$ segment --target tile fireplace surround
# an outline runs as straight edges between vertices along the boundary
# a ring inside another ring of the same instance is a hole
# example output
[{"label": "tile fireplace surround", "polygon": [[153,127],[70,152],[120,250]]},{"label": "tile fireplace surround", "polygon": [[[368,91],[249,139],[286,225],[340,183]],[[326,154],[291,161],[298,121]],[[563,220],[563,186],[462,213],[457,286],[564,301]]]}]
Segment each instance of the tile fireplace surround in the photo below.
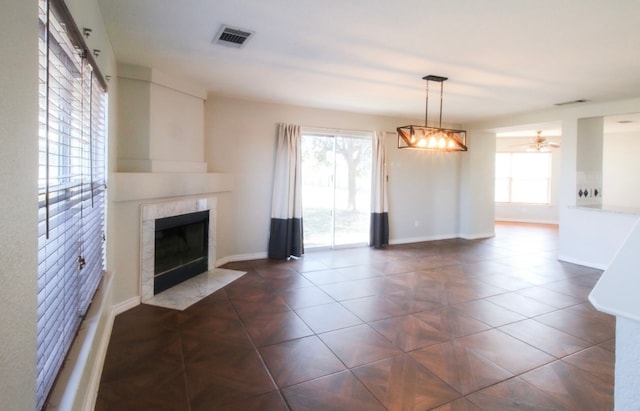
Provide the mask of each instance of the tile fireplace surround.
[{"label": "tile fireplace surround", "polygon": [[155,220],[158,219],[207,210],[209,211],[208,256],[208,269],[211,270],[215,268],[216,255],[216,217],[217,197],[207,197],[205,198],[190,198],[168,201],[154,203],[142,204],[140,209],[141,217],[141,246],[140,279],[141,301],[143,303],[154,296],[154,263],[155,241]]}]

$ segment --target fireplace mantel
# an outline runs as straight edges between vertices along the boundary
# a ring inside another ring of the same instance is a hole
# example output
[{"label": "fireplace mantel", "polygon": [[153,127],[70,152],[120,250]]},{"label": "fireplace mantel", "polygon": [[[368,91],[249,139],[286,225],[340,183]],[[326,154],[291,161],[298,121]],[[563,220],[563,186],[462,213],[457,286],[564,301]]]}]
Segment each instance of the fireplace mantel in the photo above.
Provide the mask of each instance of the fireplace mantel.
[{"label": "fireplace mantel", "polygon": [[171,173],[121,172],[111,174],[109,195],[112,200],[118,202],[156,199],[163,198],[196,196],[222,192],[233,191],[233,175],[226,173]]}]

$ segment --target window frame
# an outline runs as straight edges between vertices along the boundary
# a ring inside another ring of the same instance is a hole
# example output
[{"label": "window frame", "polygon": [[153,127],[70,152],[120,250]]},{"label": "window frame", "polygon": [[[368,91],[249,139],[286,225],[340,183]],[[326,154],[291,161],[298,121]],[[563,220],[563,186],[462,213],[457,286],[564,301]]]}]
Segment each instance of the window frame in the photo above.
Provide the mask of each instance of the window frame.
[{"label": "window frame", "polygon": [[37,409],[46,408],[46,402],[105,271],[106,164],[108,99],[106,85],[63,0],[39,0],[39,148],[38,193],[38,238],[36,392]]},{"label": "window frame", "polygon": [[[509,204],[516,205],[551,206],[552,169],[553,165],[552,152],[531,152],[509,151],[498,151],[495,153],[494,182],[495,189],[494,194],[494,201],[496,204],[509,205]],[[546,156],[548,165],[546,176],[536,179],[526,178],[514,176],[513,164],[515,155],[522,156]],[[514,201],[514,184],[527,180],[546,181],[546,200],[538,202],[534,201]],[[509,155],[509,173],[505,176],[498,176],[498,155]],[[497,199],[498,193],[499,180],[507,182],[507,201],[502,201]]]}]

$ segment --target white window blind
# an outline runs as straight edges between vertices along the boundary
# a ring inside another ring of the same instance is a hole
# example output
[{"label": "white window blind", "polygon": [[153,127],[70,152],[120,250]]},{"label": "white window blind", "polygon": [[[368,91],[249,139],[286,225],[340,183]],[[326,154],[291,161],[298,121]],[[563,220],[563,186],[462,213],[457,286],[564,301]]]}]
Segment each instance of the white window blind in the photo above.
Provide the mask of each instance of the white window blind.
[{"label": "white window blind", "polygon": [[507,203],[550,204],[551,163],[551,153],[523,153],[501,152],[496,154],[495,181],[495,202]]},{"label": "white window blind", "polygon": [[57,376],[102,276],[104,269],[104,214],[105,196],[106,94],[96,73],[88,60],[86,50],[62,1],[39,0],[39,78],[40,82],[39,93],[39,168],[38,271],[37,398],[38,408],[42,408]]}]

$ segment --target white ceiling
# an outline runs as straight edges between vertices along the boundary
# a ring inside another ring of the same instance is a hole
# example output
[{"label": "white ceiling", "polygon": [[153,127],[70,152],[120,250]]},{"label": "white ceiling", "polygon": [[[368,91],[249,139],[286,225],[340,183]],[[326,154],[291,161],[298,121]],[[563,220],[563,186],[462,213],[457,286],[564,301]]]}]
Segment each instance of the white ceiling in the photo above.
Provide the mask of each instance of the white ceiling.
[{"label": "white ceiling", "polygon": [[[152,67],[169,74],[177,74],[198,81],[216,94],[324,108],[416,118],[424,117],[425,75],[432,74],[450,77],[444,84],[443,123],[461,123],[514,113],[549,108],[556,103],[580,99],[599,102],[640,96],[640,3],[636,0],[548,0],[526,1],[502,0],[350,0],[98,0],[118,61]],[[243,49],[233,49],[211,43],[222,23],[256,32]],[[430,102],[430,118],[437,118],[438,100],[434,97]]]}]

